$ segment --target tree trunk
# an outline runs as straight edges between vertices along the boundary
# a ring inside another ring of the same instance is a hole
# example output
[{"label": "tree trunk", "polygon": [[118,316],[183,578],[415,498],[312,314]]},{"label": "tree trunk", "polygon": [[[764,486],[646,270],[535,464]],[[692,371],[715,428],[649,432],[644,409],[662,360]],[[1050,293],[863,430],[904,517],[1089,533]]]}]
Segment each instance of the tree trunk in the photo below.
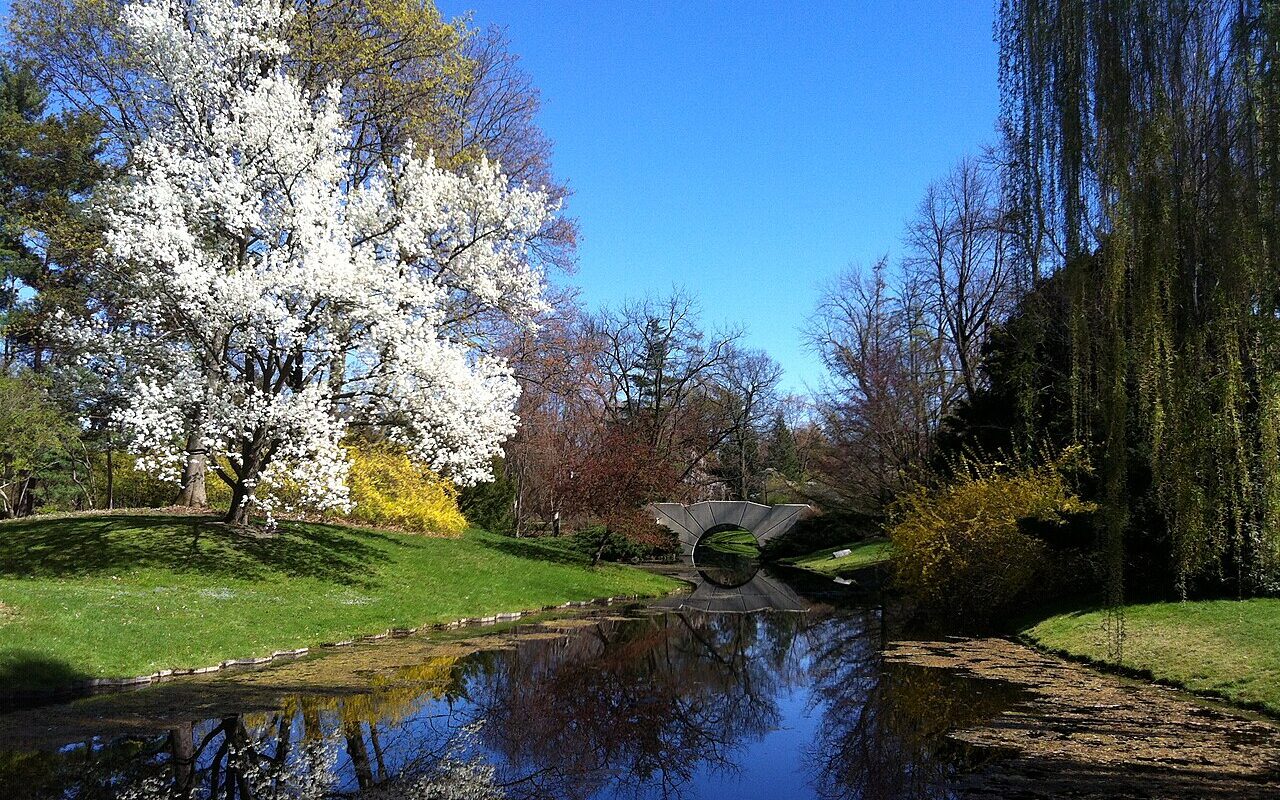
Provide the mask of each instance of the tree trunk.
[{"label": "tree trunk", "polygon": [[242,526],[250,523],[254,501],[253,492],[265,467],[269,462],[274,448],[264,448],[260,439],[256,439],[251,443],[246,445],[241,452],[241,461],[232,490],[231,504],[225,519],[228,524]]},{"label": "tree trunk", "polygon": [[114,487],[114,464],[113,449],[109,445],[106,454],[106,506],[109,510],[115,508]]},{"label": "tree trunk", "polygon": [[345,724],[344,729],[348,754],[352,762],[359,788],[366,789],[374,785],[372,767],[363,735],[363,731],[359,722]]},{"label": "tree trunk", "polygon": [[520,538],[522,533],[524,512],[524,505],[522,501],[524,488],[523,470],[517,467],[515,471],[516,478],[515,485],[515,491],[513,501],[513,532],[515,537]]},{"label": "tree trunk", "polygon": [[13,510],[15,518],[33,515],[35,504],[35,493],[33,486],[36,477],[29,469],[19,472],[22,476],[18,484],[19,490]]},{"label": "tree trunk", "polygon": [[182,488],[175,502],[177,506],[197,507],[202,508],[207,506],[206,479],[207,467],[206,453],[201,444],[202,434],[197,430],[190,434],[187,444],[187,459],[182,480]]},{"label": "tree trunk", "polygon": [[386,781],[388,778],[388,773],[385,761],[384,754],[377,732],[376,723],[370,721],[369,726],[369,736],[375,756],[375,760],[377,768],[377,774],[375,774],[375,781]]},{"label": "tree trunk", "polygon": [[594,555],[592,562],[593,567],[598,566],[602,559],[603,553],[610,539],[610,531],[606,526],[603,531]]},{"label": "tree trunk", "polygon": [[251,501],[248,490],[244,486],[243,481],[239,481],[233,489],[231,505],[224,519],[227,524],[239,526],[248,525],[251,519]]},{"label": "tree trunk", "polygon": [[232,488],[231,503],[224,520],[227,524],[241,526],[248,525],[252,517],[253,491],[250,487],[255,485],[260,472],[256,459],[246,459],[243,469],[243,474],[238,477]]},{"label": "tree trunk", "polygon": [[170,730],[170,747],[174,797],[184,799],[189,797],[194,786],[195,768],[195,753],[192,723],[184,723]]}]

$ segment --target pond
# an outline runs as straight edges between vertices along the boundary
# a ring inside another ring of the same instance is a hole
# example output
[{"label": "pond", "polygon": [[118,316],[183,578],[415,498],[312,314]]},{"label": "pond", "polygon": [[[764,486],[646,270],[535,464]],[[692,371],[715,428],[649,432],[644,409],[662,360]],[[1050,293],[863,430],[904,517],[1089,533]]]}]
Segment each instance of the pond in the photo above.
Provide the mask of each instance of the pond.
[{"label": "pond", "polygon": [[885,617],[871,594],[850,587],[722,566],[691,577],[697,588],[685,595],[625,609],[600,608],[583,617],[553,618],[336,650],[326,656],[258,671],[176,681],[141,691],[16,710],[0,715],[0,797],[119,798],[409,797],[433,798],[944,798],[958,796],[957,780],[1002,756],[999,748],[963,744],[949,733],[988,721],[1026,700],[1026,690],[1010,683],[885,658]]}]

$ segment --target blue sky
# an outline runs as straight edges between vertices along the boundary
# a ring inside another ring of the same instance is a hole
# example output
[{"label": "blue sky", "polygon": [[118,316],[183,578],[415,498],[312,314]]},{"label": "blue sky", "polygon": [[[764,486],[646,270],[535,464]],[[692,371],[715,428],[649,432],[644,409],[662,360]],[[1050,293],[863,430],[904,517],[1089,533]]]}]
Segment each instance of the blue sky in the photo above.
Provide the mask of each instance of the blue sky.
[{"label": "blue sky", "polygon": [[684,286],[700,295],[708,320],[745,325],[752,345],[768,350],[787,370],[787,388],[798,391],[821,376],[820,366],[804,349],[798,328],[814,306],[822,282],[851,262],[867,262],[898,249],[904,223],[927,185],[963,156],[994,140],[998,108],[997,53],[992,38],[993,0],[950,2],[652,2],[460,0],[440,5],[447,17],[473,10],[476,25],[501,24],[545,100],[541,123],[556,144],[555,166],[575,191],[569,209],[581,224],[580,268],[574,279],[591,305]]},{"label": "blue sky", "polygon": [[471,11],[475,25],[502,25],[545,100],[540,122],[556,144],[556,168],[576,192],[567,210],[581,222],[580,268],[573,279],[591,306],[683,286],[700,296],[708,322],[745,325],[751,345],[769,351],[786,369],[786,388],[798,391],[820,379],[820,367],[803,346],[799,328],[814,306],[821,284],[851,262],[865,263],[897,250],[903,226],[927,183],[943,174],[955,161],[994,139],[998,106],[996,50],[991,31],[994,0],[805,2],[585,0],[446,0],[440,7],[449,18]]}]

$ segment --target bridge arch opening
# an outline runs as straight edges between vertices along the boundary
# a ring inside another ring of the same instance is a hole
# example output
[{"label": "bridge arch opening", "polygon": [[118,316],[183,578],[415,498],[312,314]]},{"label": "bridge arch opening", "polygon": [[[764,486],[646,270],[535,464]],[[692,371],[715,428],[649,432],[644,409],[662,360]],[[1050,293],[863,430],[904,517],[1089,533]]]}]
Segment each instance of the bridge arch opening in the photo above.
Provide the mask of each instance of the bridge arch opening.
[{"label": "bridge arch opening", "polygon": [[727,523],[710,527],[697,539],[694,550],[696,556],[700,550],[709,550],[758,558],[760,550],[760,544],[754,533],[736,524]]},{"label": "bridge arch opening", "polygon": [[726,523],[710,527],[697,540],[693,548],[692,562],[703,578],[714,585],[724,588],[736,588],[750,582],[760,569],[760,545],[753,533],[737,525]]}]

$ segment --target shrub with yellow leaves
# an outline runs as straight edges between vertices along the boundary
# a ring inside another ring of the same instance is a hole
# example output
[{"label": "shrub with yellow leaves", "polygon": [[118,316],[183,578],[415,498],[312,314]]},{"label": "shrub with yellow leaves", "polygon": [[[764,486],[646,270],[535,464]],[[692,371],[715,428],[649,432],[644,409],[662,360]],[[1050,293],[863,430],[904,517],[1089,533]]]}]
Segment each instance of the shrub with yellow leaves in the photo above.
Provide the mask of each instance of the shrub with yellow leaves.
[{"label": "shrub with yellow leaves", "polygon": [[448,537],[459,536],[468,524],[459,508],[456,489],[452,483],[410,460],[402,451],[387,445],[361,445],[347,447],[351,463],[348,478],[348,484],[354,507],[346,518],[364,524]]},{"label": "shrub with yellow leaves", "polygon": [[1096,506],[1077,497],[1066,475],[1084,470],[1083,449],[1074,446],[1033,466],[986,464],[966,459],[957,466],[955,479],[940,488],[920,488],[899,498],[893,509],[889,535],[893,543],[894,585],[923,612],[938,619],[980,626],[1041,586],[1053,569],[1045,543],[1022,528],[1027,521],[1060,525],[1073,515],[1091,512]]}]

